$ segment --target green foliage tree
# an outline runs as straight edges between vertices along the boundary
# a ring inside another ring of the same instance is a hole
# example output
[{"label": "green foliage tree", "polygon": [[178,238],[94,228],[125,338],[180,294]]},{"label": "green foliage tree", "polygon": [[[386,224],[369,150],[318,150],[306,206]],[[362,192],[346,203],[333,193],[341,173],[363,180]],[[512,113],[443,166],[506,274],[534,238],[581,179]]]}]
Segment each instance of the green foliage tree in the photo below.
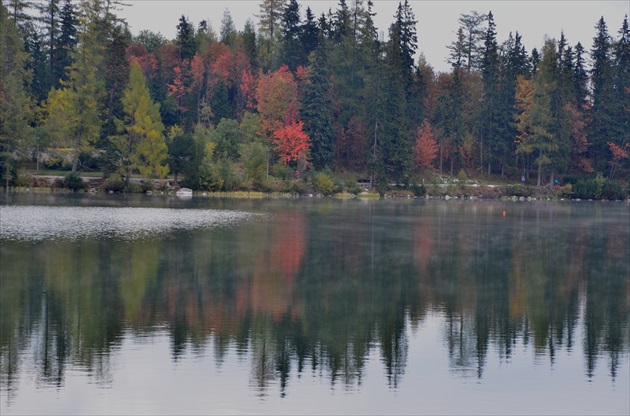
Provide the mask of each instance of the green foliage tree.
[{"label": "green foliage tree", "polygon": [[9,18],[7,9],[2,5],[0,9],[0,178],[7,187],[15,172],[15,155],[24,145],[24,140],[30,135],[30,116],[32,104],[27,88],[30,82],[31,76],[26,67],[28,57],[23,47],[23,42],[17,27]]},{"label": "green foliage tree", "polygon": [[240,142],[240,134],[238,122],[234,119],[230,119],[222,118],[211,135],[211,141],[215,144],[214,151],[215,158],[220,159],[228,159],[234,161],[239,158]]},{"label": "green foliage tree", "polygon": [[78,46],[75,51],[67,82],[62,83],[62,88],[52,90],[49,96],[45,107],[48,114],[46,125],[49,132],[59,145],[69,145],[72,150],[72,174],[76,173],[78,168],[80,154],[91,149],[100,136],[102,124],[100,103],[104,94],[104,84],[98,69],[102,66],[103,48],[97,29],[99,15],[98,2],[83,4],[83,11],[81,19],[81,30],[78,36]]},{"label": "green foliage tree", "polygon": [[154,178],[164,178],[170,169],[166,163],[167,155],[167,147],[163,133],[164,129],[159,110],[159,104],[152,101],[146,84],[146,80],[138,63],[134,62],[131,69],[130,79],[122,100],[124,107],[126,137],[117,143],[117,147],[121,155],[126,174],[126,185],[128,185],[133,171],[138,170],[141,174]]}]

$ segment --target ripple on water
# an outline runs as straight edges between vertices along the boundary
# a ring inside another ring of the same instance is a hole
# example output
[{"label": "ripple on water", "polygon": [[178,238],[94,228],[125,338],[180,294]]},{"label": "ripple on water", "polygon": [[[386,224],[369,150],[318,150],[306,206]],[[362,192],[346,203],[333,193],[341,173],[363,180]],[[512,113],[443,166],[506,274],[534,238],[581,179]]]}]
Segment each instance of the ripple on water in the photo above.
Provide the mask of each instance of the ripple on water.
[{"label": "ripple on water", "polygon": [[258,214],[235,211],[191,209],[90,207],[89,207],[9,206],[0,206],[0,240],[35,241],[54,239],[114,238],[121,239],[135,239],[164,234],[174,231],[210,228],[232,225],[252,218]]}]

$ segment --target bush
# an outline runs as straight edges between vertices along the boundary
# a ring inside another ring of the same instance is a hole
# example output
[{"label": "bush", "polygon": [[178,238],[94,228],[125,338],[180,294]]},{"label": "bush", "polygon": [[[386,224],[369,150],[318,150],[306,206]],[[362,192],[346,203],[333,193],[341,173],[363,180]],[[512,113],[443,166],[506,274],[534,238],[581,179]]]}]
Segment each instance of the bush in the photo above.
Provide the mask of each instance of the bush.
[{"label": "bush", "polygon": [[348,193],[356,195],[364,191],[364,188],[357,183],[358,182],[351,181],[347,181],[345,185],[345,188]]},{"label": "bush", "polygon": [[83,181],[79,176],[79,175],[75,173],[71,173],[65,177],[63,184],[65,188],[75,191],[77,191],[85,188],[85,185]]},{"label": "bush", "polygon": [[597,192],[598,185],[594,178],[579,178],[575,183],[573,187],[573,194],[574,198],[583,199],[594,199]]},{"label": "bush", "polygon": [[410,190],[412,191],[415,196],[420,197],[426,195],[427,191],[426,187],[423,185],[414,184],[410,186]]},{"label": "bush", "polygon": [[43,162],[44,167],[47,169],[52,170],[57,170],[62,168],[63,162],[64,162],[62,158],[51,158]]},{"label": "bush", "polygon": [[613,181],[607,180],[603,187],[602,194],[602,198],[610,200],[619,200],[624,199],[625,193],[623,187],[620,183]]},{"label": "bush", "polygon": [[327,174],[323,172],[316,172],[312,179],[313,188],[318,191],[325,195],[331,195],[339,191],[338,187],[335,184],[331,177]]},{"label": "bush", "polygon": [[509,196],[523,197],[527,197],[531,196],[530,190],[526,187],[522,185],[511,185],[507,187],[506,191],[506,195]]},{"label": "bush", "polygon": [[101,186],[102,189],[106,191],[118,192],[122,192],[124,190],[125,184],[123,179],[121,175],[117,174],[113,174],[106,179]]},{"label": "bush", "polygon": [[461,168],[457,175],[457,178],[460,183],[465,184],[468,180],[468,178],[466,172],[462,169]]},{"label": "bush", "polygon": [[567,184],[557,189],[557,196],[560,198],[570,198],[573,194],[573,186],[571,183],[567,183]]}]

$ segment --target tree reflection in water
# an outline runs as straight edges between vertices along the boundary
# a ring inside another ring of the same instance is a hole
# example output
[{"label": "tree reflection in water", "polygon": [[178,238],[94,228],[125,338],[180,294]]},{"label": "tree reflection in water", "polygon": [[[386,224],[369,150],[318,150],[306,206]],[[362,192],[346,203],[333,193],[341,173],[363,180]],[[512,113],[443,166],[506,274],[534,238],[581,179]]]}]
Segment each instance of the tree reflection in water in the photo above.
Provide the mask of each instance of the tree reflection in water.
[{"label": "tree reflection in water", "polygon": [[[112,240],[5,242],[1,245],[2,265],[0,364],[2,387],[11,391],[24,360],[34,360],[39,384],[62,386],[69,366],[87,367],[100,383],[110,381],[110,359],[126,335],[138,336],[168,328],[173,361],[188,349],[201,352],[211,343],[218,366],[230,349],[251,360],[251,385],[264,396],[271,383],[277,383],[283,396],[294,372],[326,375],[331,384],[349,389],[360,388],[370,353],[378,350],[389,386],[395,388],[403,381],[408,357],[410,331],[431,316],[443,317],[443,337],[453,375],[483,378],[490,347],[508,362],[517,344],[529,345],[552,365],[559,350],[571,351],[580,346],[584,354],[586,373],[591,378],[599,358],[606,355],[612,379],[629,347],[630,284],[627,257],[629,246],[627,217],[612,221],[603,207],[588,208],[557,204],[513,204],[508,218],[499,215],[503,207],[495,203],[372,203],[326,201],[295,206],[288,202],[273,211],[271,220],[124,242]],[[26,351],[33,351],[34,357],[22,357]],[[580,330],[584,339],[575,338]]]}]

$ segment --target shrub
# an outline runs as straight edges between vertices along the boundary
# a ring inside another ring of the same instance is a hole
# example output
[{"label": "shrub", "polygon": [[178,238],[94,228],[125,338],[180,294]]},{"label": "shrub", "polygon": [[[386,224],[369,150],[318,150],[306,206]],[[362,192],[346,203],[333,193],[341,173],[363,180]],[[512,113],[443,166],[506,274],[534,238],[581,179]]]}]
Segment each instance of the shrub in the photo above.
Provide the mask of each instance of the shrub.
[{"label": "shrub", "polygon": [[607,180],[604,184],[601,197],[605,199],[614,200],[619,200],[624,199],[625,195],[623,187],[620,183],[611,180]]},{"label": "shrub", "polygon": [[348,193],[356,195],[364,191],[364,188],[360,186],[357,182],[351,181],[347,181],[345,185],[345,188]]},{"label": "shrub", "polygon": [[101,186],[102,189],[106,191],[120,192],[123,191],[125,184],[123,178],[118,174],[113,174],[106,179]]},{"label": "shrub", "polygon": [[427,191],[426,187],[423,185],[414,184],[410,186],[410,190],[412,191],[414,195],[418,197],[426,195]]},{"label": "shrub", "polygon": [[462,169],[461,168],[457,175],[457,178],[460,183],[465,184],[468,180],[468,178],[466,172]]},{"label": "shrub", "polygon": [[45,168],[48,169],[53,170],[57,170],[61,168],[63,164],[63,159],[61,158],[51,158],[43,162]]},{"label": "shrub", "polygon": [[65,188],[75,191],[77,191],[85,188],[85,185],[83,181],[79,176],[79,175],[75,173],[71,173],[64,178],[64,180],[63,184]]},{"label": "shrub", "polygon": [[580,199],[594,199],[597,192],[598,185],[594,178],[579,178],[575,183],[573,187],[573,197]]},{"label": "shrub", "polygon": [[523,197],[527,197],[531,196],[530,191],[528,188],[522,185],[511,185],[507,187],[506,191],[506,195],[509,196]]},{"label": "shrub", "polygon": [[339,190],[330,176],[323,172],[316,172],[312,179],[313,188],[318,191],[325,195],[331,195]]},{"label": "shrub", "polygon": [[557,190],[557,196],[560,198],[570,198],[573,194],[573,186],[571,183],[567,183],[567,184],[561,187]]}]

